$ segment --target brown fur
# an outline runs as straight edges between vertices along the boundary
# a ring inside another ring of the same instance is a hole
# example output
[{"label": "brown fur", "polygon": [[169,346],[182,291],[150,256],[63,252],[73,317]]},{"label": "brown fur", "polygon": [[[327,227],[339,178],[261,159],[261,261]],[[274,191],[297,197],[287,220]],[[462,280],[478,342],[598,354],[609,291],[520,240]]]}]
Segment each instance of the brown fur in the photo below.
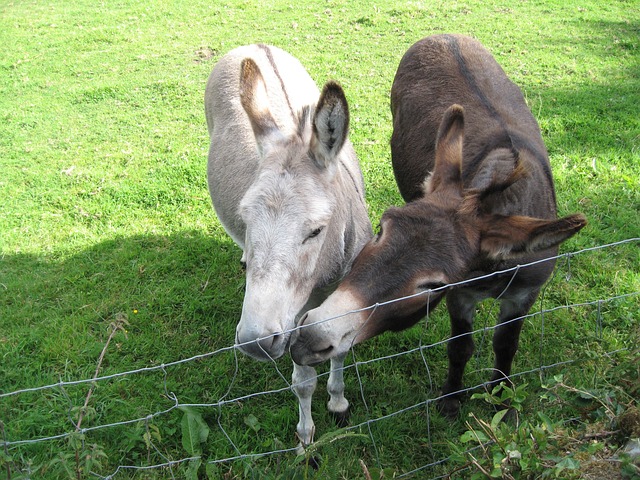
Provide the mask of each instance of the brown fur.
[{"label": "brown fur", "polygon": [[[408,204],[388,209],[381,218],[379,234],[363,248],[341,285],[321,306],[307,313],[297,340],[291,350],[296,362],[315,363],[333,355],[342,355],[352,346],[384,331],[408,328],[433,309],[446,293],[438,286],[468,280],[557,255],[558,245],[584,227],[586,220],[580,213],[557,220],[554,188],[549,161],[538,127],[519,90],[482,45],[471,38],[457,35],[438,35],[421,40],[408,50],[400,62],[390,94],[394,129],[391,142],[393,168],[400,191]],[[449,416],[457,415],[464,368],[473,351],[472,328],[476,304],[489,296],[501,300],[500,314],[493,341],[495,360],[491,383],[507,379],[517,347],[522,321],[517,319],[527,314],[553,269],[555,260],[546,260],[532,266],[446,290],[447,307],[450,315],[452,339],[448,345],[449,373],[443,388],[442,412]],[[355,312],[330,322],[321,321],[346,311]],[[375,304],[377,308],[360,313],[356,311]],[[422,291],[436,289],[427,295],[415,295]],[[410,295],[408,300],[395,300]]]},{"label": "brown fur", "polygon": [[[407,201],[427,202],[442,188],[439,176],[444,174],[462,198],[457,205],[454,195],[445,210],[454,211],[464,233],[463,242],[478,238],[478,247],[469,244],[472,254],[466,261],[466,269],[461,278],[449,279],[456,281],[557,254],[557,245],[585,225],[584,217],[578,215],[556,222],[555,195],[549,160],[539,129],[518,87],[512,83],[488,51],[476,40],[458,35],[438,35],[421,40],[410,48],[403,57],[394,80],[391,96],[394,130],[391,143],[394,172],[401,193]],[[452,322],[452,335],[470,331],[475,302],[487,296],[498,296],[511,306],[502,310],[500,324],[527,313],[553,268],[553,260],[518,273],[518,281],[505,291],[505,280],[495,279],[467,288],[467,292],[450,291],[448,305]],[[499,328],[495,334],[496,369],[492,378],[494,382],[510,374],[511,362],[517,347],[520,321]],[[467,336],[452,342],[449,348],[450,373],[442,393],[450,394],[461,388],[462,370],[473,349],[472,339]],[[440,146],[440,142],[448,143],[459,127],[450,127],[464,115],[464,145],[460,154],[458,144]],[[443,400],[444,413],[455,416],[459,407],[454,395]],[[430,191],[425,194],[421,191],[421,180],[433,170]],[[444,161],[439,165],[441,154],[444,159],[461,156],[461,164]],[[434,232],[446,232],[448,227],[433,225]],[[425,214],[433,213],[430,207],[425,207]]]}]

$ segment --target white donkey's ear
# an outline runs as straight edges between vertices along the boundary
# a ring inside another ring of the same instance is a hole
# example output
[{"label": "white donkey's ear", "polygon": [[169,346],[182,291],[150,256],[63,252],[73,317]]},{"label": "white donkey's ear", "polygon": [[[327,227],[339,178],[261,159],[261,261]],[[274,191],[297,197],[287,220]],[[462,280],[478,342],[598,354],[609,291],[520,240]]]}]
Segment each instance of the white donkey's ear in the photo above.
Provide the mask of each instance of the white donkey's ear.
[{"label": "white donkey's ear", "polygon": [[244,109],[247,114],[253,130],[260,155],[263,156],[276,144],[284,138],[284,137],[270,111],[270,106],[264,79],[257,64],[251,58],[244,58],[241,64],[240,85],[239,91],[241,103]]},{"label": "white donkey's ear", "polygon": [[313,131],[310,146],[310,153],[320,168],[328,168],[335,160],[347,139],[349,124],[349,113],[347,101],[343,90],[337,82],[329,81],[324,87],[318,102],[313,119]]}]

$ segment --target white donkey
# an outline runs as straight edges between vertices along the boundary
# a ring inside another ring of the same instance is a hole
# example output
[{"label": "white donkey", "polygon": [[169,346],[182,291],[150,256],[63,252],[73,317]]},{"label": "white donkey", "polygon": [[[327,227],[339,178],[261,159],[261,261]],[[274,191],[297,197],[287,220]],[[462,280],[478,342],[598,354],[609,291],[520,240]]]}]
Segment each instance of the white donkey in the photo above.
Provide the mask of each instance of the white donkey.
[{"label": "white donkey", "polygon": [[[364,198],[364,182],[352,144],[347,140],[349,117],[347,102],[342,88],[336,82],[328,82],[320,95],[317,87],[299,61],[281,49],[260,44],[236,48],[220,59],[210,75],[205,92],[205,109],[210,139],[208,162],[208,183],[213,205],[224,228],[243,251],[242,261],[246,264],[246,288],[241,317],[236,330],[236,345],[243,352],[259,360],[277,359],[288,349],[289,338],[301,315],[322,302],[349,270],[352,260],[373,235]],[[292,384],[299,401],[298,437],[303,446],[313,442],[314,424],[311,415],[311,398],[317,383],[315,368],[294,364]],[[341,421],[347,416],[349,403],[344,396],[343,357],[332,359],[327,389],[330,395],[328,407]]]}]

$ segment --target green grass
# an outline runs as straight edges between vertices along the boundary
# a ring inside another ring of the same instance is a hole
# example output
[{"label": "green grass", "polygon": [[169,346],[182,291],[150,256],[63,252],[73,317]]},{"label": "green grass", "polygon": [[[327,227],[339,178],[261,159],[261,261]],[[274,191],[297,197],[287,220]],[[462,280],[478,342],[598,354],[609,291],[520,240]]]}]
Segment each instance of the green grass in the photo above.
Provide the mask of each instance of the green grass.
[{"label": "green grass", "polygon": [[[391,172],[388,143],[391,133],[388,93],[400,56],[418,39],[436,32],[468,33],[483,42],[522,90],[541,127],[554,169],[560,215],[583,211],[591,224],[562,247],[568,252],[640,236],[640,9],[634,1],[393,2],[376,5],[363,1],[122,2],[0,2],[0,234],[0,393],[92,377],[114,320],[125,318],[127,331],[116,334],[100,367],[104,375],[160,365],[230,346],[241,308],[244,284],[239,251],[216,220],[206,188],[205,166],[208,141],[203,110],[204,84],[217,59],[235,46],[259,41],[280,46],[301,60],[319,85],[336,78],[344,86],[351,109],[351,138],[362,163],[373,224],[388,206],[402,204]],[[465,429],[466,413],[489,417],[492,411],[477,400],[469,400],[460,420],[451,425],[430,409],[418,408],[350,432],[364,434],[319,442],[324,464],[318,474],[300,467],[292,453],[207,466],[211,478],[293,478],[365,478],[360,459],[375,477],[384,468],[387,478],[447,457]],[[574,388],[616,395],[618,407],[637,405],[637,356],[605,356],[607,351],[638,348],[638,296],[591,306],[556,311],[528,319],[515,365],[518,372],[573,358],[577,363],[557,369]],[[166,369],[100,382],[91,396],[83,427],[142,418],[175,405],[165,394],[174,392],[181,403],[211,403],[287,386],[291,368],[288,358],[271,365],[226,352]],[[16,446],[0,454],[1,478],[16,478],[31,469],[35,478],[89,477],[89,471],[106,477],[120,465],[148,465],[190,456],[182,441],[184,412],[177,409],[149,421],[85,433],[87,468],[75,455],[84,451],[75,438]],[[201,447],[205,461],[295,446],[296,403],[292,393],[286,391],[199,410],[211,431]],[[433,397],[446,374],[445,346],[418,353],[360,366],[347,371],[347,394],[353,405],[352,425],[386,415]],[[572,257],[569,268],[563,260],[543,296],[545,309],[640,291],[640,248],[632,243]],[[91,385],[85,384],[0,398],[0,435],[10,442],[74,431],[68,416],[77,415]],[[449,325],[443,306],[427,322],[399,334],[386,334],[354,349],[358,360],[369,360],[446,339]],[[522,414],[544,408],[557,423],[578,417],[596,426],[598,408],[541,399],[545,375],[526,376],[531,395]],[[478,357],[469,363],[467,385],[482,383],[490,363],[489,332]],[[322,376],[314,408],[318,438],[336,429],[326,410]],[[119,471],[115,478],[166,478],[167,468],[145,472]],[[495,310],[488,302],[479,312],[477,326],[493,325]],[[448,465],[420,472],[416,478],[433,477],[454,470]],[[188,473],[185,465],[173,467],[178,478]]]}]

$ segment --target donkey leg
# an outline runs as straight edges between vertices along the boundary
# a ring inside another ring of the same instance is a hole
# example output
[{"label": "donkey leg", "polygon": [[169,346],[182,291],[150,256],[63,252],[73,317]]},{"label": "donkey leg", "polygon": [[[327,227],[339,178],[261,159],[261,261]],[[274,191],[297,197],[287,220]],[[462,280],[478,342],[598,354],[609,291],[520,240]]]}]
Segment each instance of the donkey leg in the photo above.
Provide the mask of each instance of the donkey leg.
[{"label": "donkey leg", "polygon": [[330,396],[328,403],[328,409],[333,415],[339,427],[344,427],[348,424],[349,414],[349,403],[344,394],[345,386],[343,376],[344,366],[346,354],[335,357],[331,359],[331,369],[327,385],[327,390]]},{"label": "donkey leg", "polygon": [[515,295],[502,299],[500,307],[499,324],[494,331],[493,340],[493,348],[495,357],[493,373],[491,377],[491,388],[503,381],[510,383],[508,377],[511,372],[512,362],[518,348],[519,338],[523,323],[523,320],[519,318],[527,314],[535,301],[538,295],[539,290],[526,292],[522,295]]},{"label": "donkey leg", "polygon": [[462,380],[465,367],[474,352],[474,342],[471,334],[476,303],[476,299],[459,291],[447,294],[447,307],[449,312],[451,324],[451,338],[447,346],[449,365],[447,378],[442,388],[442,397],[438,403],[439,412],[450,418],[455,418],[459,415],[461,393],[454,393],[464,389]]},{"label": "donkey leg", "polygon": [[302,366],[294,363],[292,378],[292,388],[298,399],[299,405],[299,421],[297,425],[297,434],[299,442],[298,449],[299,454],[303,453],[305,447],[312,443],[315,430],[315,426],[312,418],[311,409],[312,397],[317,385],[317,376],[315,368],[307,366]]}]

